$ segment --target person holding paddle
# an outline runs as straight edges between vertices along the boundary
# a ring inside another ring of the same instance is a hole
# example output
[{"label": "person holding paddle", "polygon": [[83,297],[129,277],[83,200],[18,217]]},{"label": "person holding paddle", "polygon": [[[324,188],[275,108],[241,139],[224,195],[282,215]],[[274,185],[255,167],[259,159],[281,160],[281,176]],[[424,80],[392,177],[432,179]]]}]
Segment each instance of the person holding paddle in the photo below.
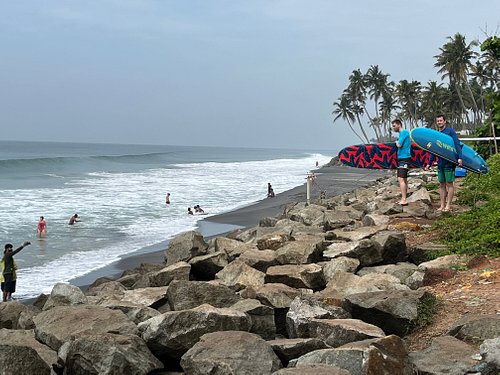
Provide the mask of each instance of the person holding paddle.
[{"label": "person holding paddle", "polygon": [[407,129],[403,129],[403,125],[401,119],[394,119],[392,122],[392,129],[399,134],[398,140],[396,142],[396,146],[398,147],[397,154],[397,175],[399,182],[401,194],[401,199],[399,203],[402,206],[407,206],[408,204],[406,200],[407,198],[408,185],[407,181],[409,165],[411,160],[411,145],[410,134]]},{"label": "person holding paddle", "polygon": [[[437,211],[447,212],[451,210],[451,205],[454,194],[455,170],[456,164],[442,158],[438,158],[438,180],[440,184],[440,206]],[[440,132],[449,136],[452,138],[457,154],[458,158],[457,162],[460,167],[462,166],[462,149],[457,135],[454,129],[446,126],[446,120],[445,116],[440,114],[441,115],[436,116],[436,123]],[[429,169],[436,157],[435,155],[431,154],[428,165],[426,166],[425,170]]]}]

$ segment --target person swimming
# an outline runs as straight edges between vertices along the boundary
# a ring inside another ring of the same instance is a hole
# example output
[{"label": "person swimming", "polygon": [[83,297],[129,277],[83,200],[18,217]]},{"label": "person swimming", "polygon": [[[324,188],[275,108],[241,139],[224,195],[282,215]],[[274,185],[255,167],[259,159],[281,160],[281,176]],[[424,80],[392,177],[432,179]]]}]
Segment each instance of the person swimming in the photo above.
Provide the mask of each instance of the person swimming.
[{"label": "person swimming", "polygon": [[78,218],[78,214],[75,213],[72,217],[71,215],[71,217],[68,224],[71,225],[72,225],[79,221]]}]

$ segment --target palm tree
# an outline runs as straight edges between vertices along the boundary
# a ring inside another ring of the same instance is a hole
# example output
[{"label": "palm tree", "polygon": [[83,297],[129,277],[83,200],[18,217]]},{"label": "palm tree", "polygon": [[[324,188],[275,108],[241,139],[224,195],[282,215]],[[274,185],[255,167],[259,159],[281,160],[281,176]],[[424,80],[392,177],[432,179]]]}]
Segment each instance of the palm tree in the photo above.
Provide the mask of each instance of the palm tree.
[{"label": "palm tree", "polygon": [[475,116],[477,119],[478,108],[468,82],[468,75],[472,65],[472,61],[477,55],[471,48],[478,45],[476,40],[467,45],[464,36],[457,32],[453,37],[448,37],[449,42],[444,44],[440,49],[441,53],[435,56],[437,60],[434,66],[440,69],[437,72],[442,74],[442,79],[448,77],[451,86],[453,86],[457,92],[461,105],[466,116],[467,122],[470,122],[467,111],[460,88],[461,84],[466,86],[472,99]]},{"label": "palm tree", "polygon": [[397,103],[397,100],[394,95],[394,82],[391,81],[387,86],[387,90],[382,93],[382,99],[379,105],[379,111],[382,124],[386,124],[385,131],[385,135],[390,141],[392,138],[391,128],[391,124],[393,117],[393,113],[397,110],[401,108]]},{"label": "palm tree", "polygon": [[335,115],[333,122],[336,122],[337,120],[342,119],[347,122],[348,125],[354,134],[360,139],[363,144],[365,141],[356,131],[353,126],[356,119],[356,117],[351,107],[351,103],[349,99],[346,94],[342,94],[338,101],[334,102],[333,105],[335,108],[332,113]]},{"label": "palm tree", "polygon": [[435,81],[429,81],[427,85],[422,92],[422,103],[421,105],[423,109],[422,114],[425,123],[429,126],[434,123],[434,119],[438,114],[442,114],[447,112],[446,110],[448,91],[442,84],[439,84]]},{"label": "palm tree", "polygon": [[419,114],[420,99],[421,93],[421,86],[420,82],[416,81],[409,82],[406,80],[401,80],[396,87],[396,95],[403,111],[401,116],[408,121],[410,129],[417,126],[417,123],[420,117]]},{"label": "palm tree", "polygon": [[[382,128],[383,122],[380,115],[379,110],[379,100],[382,95],[388,90],[388,81],[389,74],[385,74],[379,69],[378,65],[372,65],[368,70],[365,76],[365,82],[370,98],[374,100],[375,112],[375,118],[371,118],[371,123],[379,141],[383,134]],[[369,114],[366,115],[370,118]]]}]

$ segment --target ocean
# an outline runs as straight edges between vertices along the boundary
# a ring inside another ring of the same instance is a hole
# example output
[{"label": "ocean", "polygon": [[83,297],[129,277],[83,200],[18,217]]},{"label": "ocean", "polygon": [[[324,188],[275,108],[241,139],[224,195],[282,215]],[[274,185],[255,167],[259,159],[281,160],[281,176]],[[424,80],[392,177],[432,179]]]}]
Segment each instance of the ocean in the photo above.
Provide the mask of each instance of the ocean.
[{"label": "ocean", "polygon": [[[269,181],[277,193],[302,185],[309,171],[329,161],[332,155],[300,150],[138,145],[0,141],[0,244],[12,243],[16,249],[25,239],[33,243],[16,255],[18,281],[15,298],[33,298],[42,293],[49,293],[56,282],[65,282],[106,266],[126,256],[143,253],[187,230],[196,229],[198,221],[209,216],[219,214],[265,199]],[[37,238],[36,231],[39,216],[44,216],[47,223],[47,234],[45,238]],[[187,215],[187,208],[199,204],[207,215]],[[68,225],[69,217],[77,213],[81,221],[72,226]],[[171,194],[171,205],[164,204],[167,191]]]}]

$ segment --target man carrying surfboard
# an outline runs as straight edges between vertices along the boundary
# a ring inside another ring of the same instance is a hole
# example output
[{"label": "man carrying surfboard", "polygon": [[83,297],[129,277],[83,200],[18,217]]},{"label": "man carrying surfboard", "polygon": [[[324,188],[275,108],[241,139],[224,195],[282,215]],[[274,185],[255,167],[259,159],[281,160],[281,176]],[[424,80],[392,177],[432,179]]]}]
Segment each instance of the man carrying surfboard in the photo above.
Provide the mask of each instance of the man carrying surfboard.
[{"label": "man carrying surfboard", "polygon": [[[455,170],[456,164],[440,157],[438,160],[438,180],[440,184],[440,206],[437,211],[443,211],[445,212],[450,211],[454,192]],[[454,146],[458,157],[457,162],[460,167],[462,166],[462,149],[457,135],[454,129],[446,126],[446,119],[444,115],[436,115],[436,123],[440,132],[449,136],[453,139]],[[431,154],[428,164],[425,169],[428,170],[437,156]]]},{"label": "man carrying surfboard", "polygon": [[399,134],[398,140],[396,142],[396,146],[398,147],[397,154],[397,175],[399,182],[401,194],[401,199],[399,203],[400,205],[404,206],[408,205],[407,200],[406,202],[407,196],[408,185],[407,181],[409,165],[411,160],[411,145],[410,134],[407,129],[403,129],[402,121],[399,119],[394,119],[392,122],[392,129]]}]

